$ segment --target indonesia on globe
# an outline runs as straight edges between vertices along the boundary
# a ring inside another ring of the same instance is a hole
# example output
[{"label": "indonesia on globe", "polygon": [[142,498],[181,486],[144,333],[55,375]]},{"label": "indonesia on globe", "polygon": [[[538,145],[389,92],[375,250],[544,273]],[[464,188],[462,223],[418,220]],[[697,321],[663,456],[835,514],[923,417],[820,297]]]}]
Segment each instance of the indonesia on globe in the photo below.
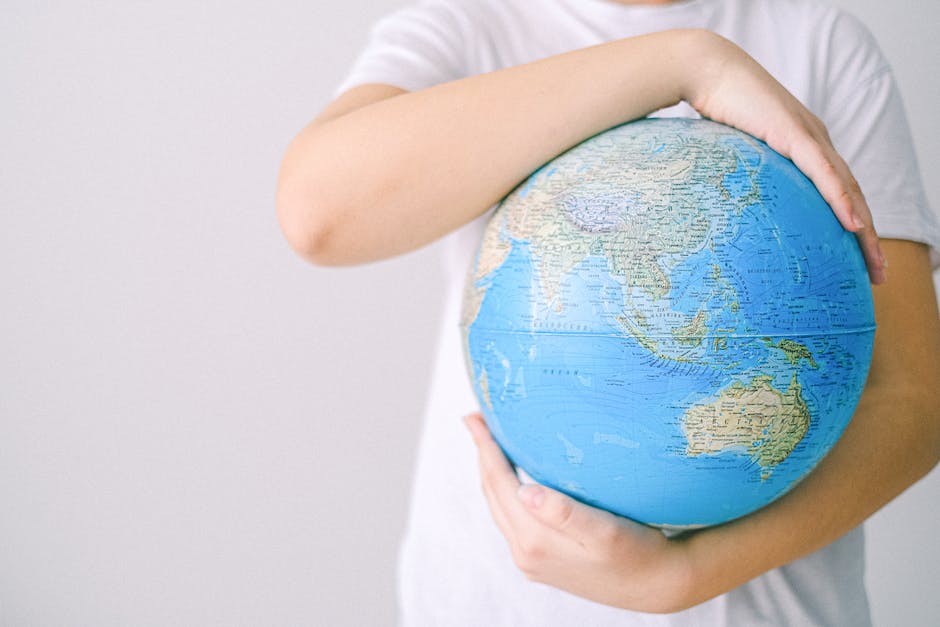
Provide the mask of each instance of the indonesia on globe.
[{"label": "indonesia on globe", "polygon": [[510,460],[537,481],[592,505],[647,524],[674,530],[714,525],[748,514],[781,496],[808,474],[839,438],[855,409],[869,370],[875,328],[871,293],[863,259],[853,235],[842,228],[812,183],[790,162],[762,142],[738,130],[703,119],[645,119],[612,128],[581,143],[544,165],[503,199],[488,224],[468,276],[461,323],[468,370],[488,426]]}]

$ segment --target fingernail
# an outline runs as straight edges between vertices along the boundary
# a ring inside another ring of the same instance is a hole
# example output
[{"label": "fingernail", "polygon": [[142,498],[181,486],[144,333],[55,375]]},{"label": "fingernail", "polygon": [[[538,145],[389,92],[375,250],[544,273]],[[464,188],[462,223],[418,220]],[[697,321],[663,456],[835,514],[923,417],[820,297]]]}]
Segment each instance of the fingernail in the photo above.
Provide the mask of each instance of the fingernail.
[{"label": "fingernail", "polygon": [[853,223],[855,227],[855,228],[860,229],[864,228],[865,224],[862,220],[860,216],[854,213],[853,218]]},{"label": "fingernail", "polygon": [[517,489],[517,494],[521,501],[528,507],[534,509],[538,509],[544,501],[545,495],[544,489],[540,486],[528,484],[523,484]]}]

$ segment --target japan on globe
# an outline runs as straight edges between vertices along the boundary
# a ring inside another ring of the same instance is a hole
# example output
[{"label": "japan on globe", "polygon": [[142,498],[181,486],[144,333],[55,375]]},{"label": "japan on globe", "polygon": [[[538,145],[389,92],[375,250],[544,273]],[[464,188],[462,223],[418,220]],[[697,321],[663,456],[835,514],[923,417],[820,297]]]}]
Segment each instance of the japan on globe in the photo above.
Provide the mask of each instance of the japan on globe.
[{"label": "japan on globe", "polygon": [[590,138],[545,164],[503,199],[489,221],[466,281],[461,324],[468,371],[488,427],[510,460],[537,481],[586,503],[647,524],[674,530],[714,525],[748,514],[778,498],[808,474],[839,438],[855,409],[869,370],[875,327],[871,293],[864,262],[853,235],[842,228],[812,183],[790,162],[762,142],[738,130],[708,120],[650,118],[621,125]]}]

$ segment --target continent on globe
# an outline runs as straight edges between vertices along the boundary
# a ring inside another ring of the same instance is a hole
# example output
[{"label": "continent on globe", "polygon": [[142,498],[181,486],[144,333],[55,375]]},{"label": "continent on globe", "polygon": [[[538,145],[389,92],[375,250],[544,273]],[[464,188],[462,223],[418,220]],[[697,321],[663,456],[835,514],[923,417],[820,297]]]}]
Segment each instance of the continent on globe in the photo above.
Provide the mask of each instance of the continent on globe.
[{"label": "continent on globe", "polygon": [[775,344],[771,338],[766,337],[761,339],[768,348],[776,348],[782,351],[788,360],[792,365],[798,365],[800,359],[806,359],[812,368],[817,368],[817,363],[813,360],[812,355],[807,347],[795,341],[784,338]]},{"label": "continent on globe", "polygon": [[745,449],[762,469],[762,479],[768,478],[774,466],[784,461],[806,434],[810,424],[810,415],[801,394],[801,387],[794,374],[785,393],[773,387],[771,376],[758,375],[746,386],[737,381],[721,391],[718,399],[712,403],[694,406],[685,412],[683,430],[688,441],[686,455],[691,456],[720,453],[736,447]]},{"label": "continent on globe", "polygon": [[592,505],[650,525],[680,529],[718,524],[748,514],[780,497],[805,477],[836,442],[851,417],[867,377],[874,337],[874,316],[867,274],[855,237],[842,228],[812,183],[788,160],[748,134],[708,120],[646,119],[612,128],[582,142],[541,167],[502,199],[486,226],[464,290],[461,325],[468,374],[491,432],[510,460],[533,479]]}]

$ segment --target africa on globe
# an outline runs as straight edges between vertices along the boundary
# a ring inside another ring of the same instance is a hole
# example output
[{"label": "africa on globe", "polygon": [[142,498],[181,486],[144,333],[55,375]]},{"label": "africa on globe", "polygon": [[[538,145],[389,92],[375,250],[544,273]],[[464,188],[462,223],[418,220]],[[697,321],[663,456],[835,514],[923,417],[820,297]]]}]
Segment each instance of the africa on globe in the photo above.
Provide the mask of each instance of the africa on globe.
[{"label": "africa on globe", "polygon": [[650,525],[678,529],[715,525],[746,515],[780,497],[810,472],[836,442],[853,414],[868,373],[875,328],[871,293],[863,259],[853,235],[844,230],[814,186],[790,161],[741,131],[708,120],[648,118],[619,126],[589,138],[544,165],[505,197],[491,216],[466,280],[461,326],[468,372],[490,431],[511,461],[534,479],[589,504]]}]

